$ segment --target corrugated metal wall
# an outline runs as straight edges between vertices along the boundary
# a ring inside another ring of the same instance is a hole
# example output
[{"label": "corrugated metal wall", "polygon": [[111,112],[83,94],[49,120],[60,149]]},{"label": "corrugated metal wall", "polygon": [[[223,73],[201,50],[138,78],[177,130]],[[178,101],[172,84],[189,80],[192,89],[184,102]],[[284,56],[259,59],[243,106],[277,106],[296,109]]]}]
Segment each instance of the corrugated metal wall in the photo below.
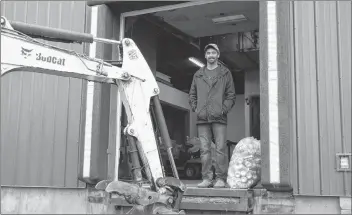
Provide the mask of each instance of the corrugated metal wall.
[{"label": "corrugated metal wall", "polygon": [[[58,77],[40,74],[20,73],[13,73],[2,78],[1,82],[1,185],[30,186],[71,187],[79,187],[83,185],[77,181],[79,136],[81,121],[81,115],[82,107],[81,103],[85,82],[78,79]],[[65,29],[80,32],[85,32],[86,26],[86,3],[82,1],[1,1],[1,15],[13,20],[46,26]],[[53,43],[60,47],[74,50],[80,53],[85,52],[82,44],[65,44]]]},{"label": "corrugated metal wall", "polygon": [[296,161],[298,162],[297,171],[292,175],[295,193],[306,195],[351,195],[351,172],[345,173],[335,171],[336,162],[335,157],[336,153],[345,152],[351,152],[351,42],[351,21],[352,5],[351,1],[301,1],[291,2],[293,16],[294,60],[296,88],[295,92],[296,98]]}]

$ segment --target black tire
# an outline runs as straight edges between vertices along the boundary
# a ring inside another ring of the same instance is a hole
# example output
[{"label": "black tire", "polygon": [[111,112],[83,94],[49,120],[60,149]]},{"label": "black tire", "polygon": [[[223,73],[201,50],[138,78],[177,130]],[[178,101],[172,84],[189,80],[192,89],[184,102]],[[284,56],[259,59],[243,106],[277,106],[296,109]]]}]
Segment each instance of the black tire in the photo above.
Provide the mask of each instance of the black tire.
[{"label": "black tire", "polygon": [[200,165],[194,164],[188,164],[185,168],[184,173],[186,178],[189,179],[194,180],[199,178],[200,176],[200,174],[201,170]]}]

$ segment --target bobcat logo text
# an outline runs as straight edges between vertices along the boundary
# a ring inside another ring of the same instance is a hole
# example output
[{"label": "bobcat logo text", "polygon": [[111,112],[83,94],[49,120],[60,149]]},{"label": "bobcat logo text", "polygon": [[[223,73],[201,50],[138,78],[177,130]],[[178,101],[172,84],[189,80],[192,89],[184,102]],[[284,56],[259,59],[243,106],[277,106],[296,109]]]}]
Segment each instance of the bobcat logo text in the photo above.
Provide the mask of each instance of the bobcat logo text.
[{"label": "bobcat logo text", "polygon": [[37,53],[36,56],[36,60],[50,63],[60,65],[65,66],[65,59],[63,58],[58,58],[54,56],[45,56],[41,53]]},{"label": "bobcat logo text", "polygon": [[[49,63],[57,65],[65,66],[65,63],[66,59],[64,58],[59,58],[55,56],[47,55],[49,56],[47,56],[42,53],[38,52],[34,54],[36,55],[35,60]],[[21,47],[21,55],[26,59],[32,56],[32,53],[33,49],[30,49]]]}]

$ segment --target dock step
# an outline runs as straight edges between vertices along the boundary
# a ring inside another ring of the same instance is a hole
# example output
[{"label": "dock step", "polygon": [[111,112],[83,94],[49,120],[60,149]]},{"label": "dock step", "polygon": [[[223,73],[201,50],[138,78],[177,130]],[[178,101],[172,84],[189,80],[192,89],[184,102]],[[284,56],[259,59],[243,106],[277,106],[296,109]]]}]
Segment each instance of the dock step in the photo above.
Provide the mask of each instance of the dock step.
[{"label": "dock step", "polygon": [[[253,194],[253,190],[240,189],[220,188],[206,188],[188,187],[183,196],[181,204],[179,209],[186,210],[209,211],[217,211],[242,212],[247,213],[252,211],[252,205],[254,196]],[[126,202],[123,197],[116,195],[111,195],[107,200],[108,203],[117,206],[133,206]]]}]

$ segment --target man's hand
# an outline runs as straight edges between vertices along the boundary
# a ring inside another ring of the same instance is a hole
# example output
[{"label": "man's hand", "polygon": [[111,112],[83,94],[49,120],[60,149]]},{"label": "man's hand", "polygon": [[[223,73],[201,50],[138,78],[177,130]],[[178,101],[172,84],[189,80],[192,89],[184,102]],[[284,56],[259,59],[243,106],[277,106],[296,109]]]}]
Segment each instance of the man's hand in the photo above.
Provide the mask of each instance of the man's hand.
[{"label": "man's hand", "polygon": [[225,114],[226,114],[231,110],[235,103],[236,99],[236,95],[235,88],[232,76],[233,75],[229,72],[227,76],[227,80],[224,95],[225,98],[223,104],[223,108],[222,112]]}]

